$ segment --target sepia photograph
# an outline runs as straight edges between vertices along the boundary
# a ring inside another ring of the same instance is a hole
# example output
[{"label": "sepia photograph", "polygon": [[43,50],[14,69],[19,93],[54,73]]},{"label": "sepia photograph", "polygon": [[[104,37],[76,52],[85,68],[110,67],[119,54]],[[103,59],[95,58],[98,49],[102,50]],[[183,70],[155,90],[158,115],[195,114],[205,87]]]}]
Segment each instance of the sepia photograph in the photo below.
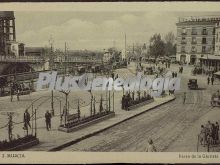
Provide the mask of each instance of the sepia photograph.
[{"label": "sepia photograph", "polygon": [[[52,10],[47,3],[38,9],[32,8],[24,4],[19,10],[12,6],[0,8],[0,156],[0,163],[2,158],[25,157],[25,153],[42,153],[46,155],[56,153],[103,153],[108,154],[116,152],[119,157],[120,153],[166,153],[177,154],[176,159],[198,158],[219,161],[220,141],[219,137],[220,109],[220,11],[206,7],[205,3],[188,3],[184,8],[184,2],[179,3],[150,3],[145,2],[138,9],[137,4],[121,3],[102,4],[98,3],[96,9],[94,3],[79,7],[73,3],[66,4],[67,11],[59,5]],[[163,4],[170,6],[171,10],[159,8]],[[218,6],[218,2],[209,5]],[[175,5],[183,7],[176,9]],[[194,157],[189,153],[195,153]],[[203,6],[199,9],[199,4]],[[106,10],[101,7],[105,6]]]}]

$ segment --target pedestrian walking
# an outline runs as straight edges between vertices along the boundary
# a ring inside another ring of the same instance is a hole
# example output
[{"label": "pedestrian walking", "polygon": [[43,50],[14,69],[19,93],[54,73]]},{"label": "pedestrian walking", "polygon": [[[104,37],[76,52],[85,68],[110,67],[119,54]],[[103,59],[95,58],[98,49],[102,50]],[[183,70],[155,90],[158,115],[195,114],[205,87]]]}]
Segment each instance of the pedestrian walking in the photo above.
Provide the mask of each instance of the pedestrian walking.
[{"label": "pedestrian walking", "polygon": [[27,109],[26,108],[24,115],[24,125],[23,129],[27,130],[28,129],[28,125],[31,129],[30,119],[30,115]]},{"label": "pedestrian walking", "polygon": [[214,82],[214,77],[212,75],[211,80],[212,86]]},{"label": "pedestrian walking", "polygon": [[212,137],[212,144],[216,144],[216,127],[214,123],[212,123],[211,135]]},{"label": "pedestrian walking", "polygon": [[208,133],[211,137],[212,124],[209,120],[206,125],[207,131],[207,135]]},{"label": "pedestrian walking", "polygon": [[153,143],[153,140],[151,139],[148,140],[148,145],[146,149],[146,152],[157,152],[156,148]]},{"label": "pedestrian walking", "polygon": [[176,73],[172,72],[172,78],[174,78],[175,74]]},{"label": "pedestrian walking", "polygon": [[114,80],[114,73],[112,73],[111,76]]},{"label": "pedestrian walking", "polygon": [[52,117],[51,112],[50,114],[48,110],[45,114],[46,127],[48,131],[51,129],[51,119]]},{"label": "pedestrian walking", "polygon": [[201,145],[205,145],[206,143],[206,129],[203,124],[202,126],[201,124],[200,138],[200,143]]},{"label": "pedestrian walking", "polygon": [[135,94],[133,90],[132,95],[132,99],[134,102],[134,94]]},{"label": "pedestrian walking", "polygon": [[175,77],[177,77],[177,72],[175,72]]},{"label": "pedestrian walking", "polygon": [[183,99],[183,104],[185,104],[186,98],[186,92],[184,92]]},{"label": "pedestrian walking", "polygon": [[208,75],[207,82],[209,86],[210,81],[210,77]]},{"label": "pedestrian walking", "polygon": [[10,87],[10,97],[11,103],[13,100],[14,91],[13,87]]},{"label": "pedestrian walking", "polygon": [[17,99],[17,101],[20,101],[20,97],[19,99],[20,93],[20,89],[18,88],[16,93]]}]

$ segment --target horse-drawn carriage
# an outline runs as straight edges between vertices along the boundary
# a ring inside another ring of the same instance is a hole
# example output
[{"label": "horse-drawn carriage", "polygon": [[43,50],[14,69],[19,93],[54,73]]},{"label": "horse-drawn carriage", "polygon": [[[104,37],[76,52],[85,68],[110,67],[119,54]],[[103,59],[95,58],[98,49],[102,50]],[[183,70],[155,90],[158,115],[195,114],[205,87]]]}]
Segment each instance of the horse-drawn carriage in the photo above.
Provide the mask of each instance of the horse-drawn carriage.
[{"label": "horse-drawn carriage", "polygon": [[219,90],[218,92],[213,94],[211,97],[211,105],[214,107],[220,107],[220,97]]}]

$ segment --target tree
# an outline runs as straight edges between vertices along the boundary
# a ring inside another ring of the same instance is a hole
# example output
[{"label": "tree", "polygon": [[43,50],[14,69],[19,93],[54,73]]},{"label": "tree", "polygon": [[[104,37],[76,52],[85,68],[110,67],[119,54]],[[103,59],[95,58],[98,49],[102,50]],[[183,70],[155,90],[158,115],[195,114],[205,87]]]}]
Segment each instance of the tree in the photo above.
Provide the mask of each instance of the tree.
[{"label": "tree", "polygon": [[165,35],[164,40],[165,38],[165,55],[168,56],[176,54],[176,49],[175,38],[175,34],[174,36],[173,32],[169,32]]},{"label": "tree", "polygon": [[161,56],[164,56],[165,52],[165,43],[162,41],[161,36],[160,34],[154,34],[150,39],[150,44],[149,49],[150,55],[154,57],[156,59]]},{"label": "tree", "polygon": [[164,38],[166,43],[172,43],[170,44],[174,45],[175,38],[175,34],[174,36],[173,32],[168,32],[165,36]]}]

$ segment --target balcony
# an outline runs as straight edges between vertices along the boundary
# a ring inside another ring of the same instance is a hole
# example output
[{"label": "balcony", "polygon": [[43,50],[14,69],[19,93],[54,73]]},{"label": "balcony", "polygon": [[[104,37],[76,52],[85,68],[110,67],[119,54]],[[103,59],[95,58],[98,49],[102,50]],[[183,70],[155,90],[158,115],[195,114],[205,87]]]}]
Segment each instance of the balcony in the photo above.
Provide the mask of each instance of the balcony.
[{"label": "balcony", "polygon": [[181,44],[186,44],[188,42],[184,41],[181,41]]},{"label": "balcony", "polygon": [[197,32],[192,32],[191,35],[197,35]]},{"label": "balcony", "polygon": [[191,44],[193,44],[193,45],[198,43],[196,41],[192,41]]},{"label": "balcony", "polygon": [[192,52],[193,54],[198,52],[195,50],[191,50],[191,54]]},{"label": "balcony", "polygon": [[187,33],[185,32],[180,33],[183,35],[187,35]]},{"label": "balcony", "polygon": [[207,31],[203,31],[202,34],[203,35],[208,35],[208,32]]}]

